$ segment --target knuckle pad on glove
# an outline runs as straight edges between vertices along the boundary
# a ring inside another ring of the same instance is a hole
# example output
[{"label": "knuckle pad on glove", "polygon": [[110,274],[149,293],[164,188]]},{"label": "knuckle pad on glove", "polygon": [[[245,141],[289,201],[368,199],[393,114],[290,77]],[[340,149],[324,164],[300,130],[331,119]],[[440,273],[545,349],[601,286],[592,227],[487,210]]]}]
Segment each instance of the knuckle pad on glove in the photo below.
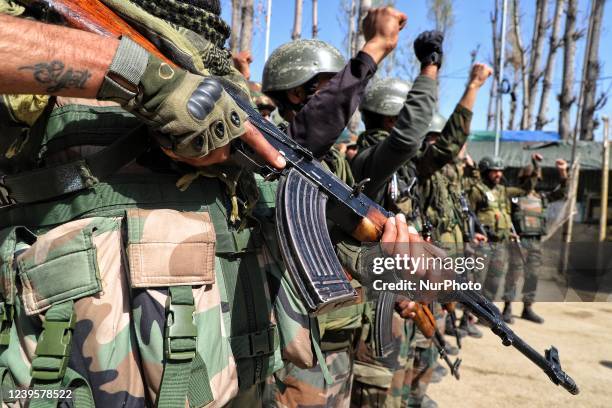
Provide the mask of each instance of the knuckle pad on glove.
[{"label": "knuckle pad on glove", "polygon": [[219,82],[211,78],[205,78],[194,91],[188,101],[187,106],[190,113],[198,120],[203,120],[211,113],[220,97],[223,90]]}]

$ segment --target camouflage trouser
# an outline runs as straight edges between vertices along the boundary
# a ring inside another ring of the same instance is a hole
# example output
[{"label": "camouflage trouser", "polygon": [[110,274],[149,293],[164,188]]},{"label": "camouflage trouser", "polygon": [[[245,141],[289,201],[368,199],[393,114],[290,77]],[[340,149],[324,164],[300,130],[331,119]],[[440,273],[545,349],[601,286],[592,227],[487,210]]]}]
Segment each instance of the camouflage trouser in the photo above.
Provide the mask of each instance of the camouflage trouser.
[{"label": "camouflage trouser", "polygon": [[487,252],[488,266],[483,286],[483,295],[490,300],[494,300],[497,295],[498,289],[503,281],[508,269],[509,255],[508,246],[508,242],[499,242],[497,243],[493,243],[493,249]]},{"label": "camouflage trouser", "polygon": [[[419,407],[426,394],[438,357],[438,351],[432,340],[426,338],[417,328],[414,338],[414,343],[410,345],[408,359],[412,359],[413,362],[405,377],[405,383],[404,396],[408,395],[405,401],[407,407]],[[432,312],[436,319],[436,323],[439,329],[443,331],[444,325],[444,313],[441,306],[438,302],[434,302]]]},{"label": "camouflage trouser", "polygon": [[363,340],[364,335],[359,343],[355,354],[354,379],[351,398],[351,407],[355,408],[368,407],[380,407],[391,408],[400,407],[402,398],[407,365],[413,362],[408,360],[409,338],[412,333],[412,321],[401,318],[398,313],[393,313],[393,319],[394,349],[387,357],[375,357],[372,345]]},{"label": "camouflage trouser", "polygon": [[522,237],[521,242],[522,252],[526,262],[524,264],[520,253],[518,253],[518,248],[514,247],[510,252],[510,263],[509,270],[506,277],[503,301],[514,301],[516,296],[516,288],[518,279],[522,271],[524,276],[523,289],[522,287],[523,302],[527,303],[531,303],[535,300],[538,278],[538,269],[542,264],[542,257],[540,239],[539,235],[534,237]]},{"label": "camouflage trouser", "polygon": [[408,359],[413,362],[407,370],[405,377],[405,381],[402,405],[404,407],[420,407],[432,377],[438,354],[435,346],[431,345],[428,347],[420,347],[415,344],[409,349]]},{"label": "camouflage trouser", "polygon": [[302,369],[293,364],[289,363],[282,369],[267,379],[264,392],[264,407],[292,408],[301,407],[349,407],[351,391],[353,360],[351,349],[323,352],[328,370],[332,380],[332,384],[327,384],[322,370],[319,364],[310,369]]}]

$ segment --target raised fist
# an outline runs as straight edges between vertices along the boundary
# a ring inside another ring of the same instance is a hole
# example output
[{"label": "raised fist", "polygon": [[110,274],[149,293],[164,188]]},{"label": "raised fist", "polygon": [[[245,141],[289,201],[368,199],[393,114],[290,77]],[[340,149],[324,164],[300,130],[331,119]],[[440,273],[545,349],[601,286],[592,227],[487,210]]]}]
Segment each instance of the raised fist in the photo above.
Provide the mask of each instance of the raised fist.
[{"label": "raised fist", "polygon": [[396,48],[399,38],[399,33],[404,27],[408,17],[403,13],[391,7],[371,8],[363,21],[362,27],[366,44],[363,51],[367,53],[378,63],[387,55]]},{"label": "raised fist", "polygon": [[421,67],[423,68],[429,65],[435,65],[439,68],[441,67],[443,54],[443,44],[444,36],[442,32],[434,30],[422,32],[414,42],[414,48],[415,54],[421,63]]},{"label": "raised fist", "polygon": [[470,78],[470,84],[474,85],[480,88],[492,74],[493,72],[492,68],[486,64],[482,63],[476,63],[471,67]]},{"label": "raised fist", "polygon": [[568,163],[563,159],[560,158],[556,159],[555,164],[561,178],[567,178],[568,176],[568,171],[567,173],[568,167]]},{"label": "raised fist", "polygon": [[541,154],[537,153],[533,153],[532,155],[532,159],[533,161],[537,161],[539,162],[543,160],[543,156]]}]

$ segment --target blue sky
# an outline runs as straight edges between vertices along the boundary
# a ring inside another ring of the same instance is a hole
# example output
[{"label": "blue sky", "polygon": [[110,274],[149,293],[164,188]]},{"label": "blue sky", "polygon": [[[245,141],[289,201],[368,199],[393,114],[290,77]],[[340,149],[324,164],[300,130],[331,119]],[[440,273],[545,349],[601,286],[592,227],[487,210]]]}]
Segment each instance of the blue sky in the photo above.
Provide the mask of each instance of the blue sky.
[{"label": "blue sky", "polygon": [[[491,28],[489,17],[494,5],[494,0],[454,0],[455,24],[448,35],[440,93],[440,109],[442,114],[449,116],[462,94],[469,68],[471,51],[480,45],[477,61],[488,62],[491,57]],[[345,34],[346,22],[341,21],[340,0],[319,0],[319,38],[337,47],[346,55]],[[427,0],[396,0],[396,7],[408,15],[408,25],[401,33],[400,42],[410,47],[413,40],[419,32],[433,28],[433,23],[427,18]],[[293,25],[294,0],[273,0],[270,46],[271,51],[289,41]],[[608,89],[612,90],[612,31],[612,2],[607,2],[604,18],[600,49],[600,57],[603,62],[601,77],[608,78],[598,82],[598,92]],[[263,15],[259,15],[257,19],[258,25],[255,30],[252,50],[255,60],[252,66],[252,79],[259,81],[265,60],[265,23]],[[487,105],[489,98],[489,84],[481,90],[474,112],[472,130],[484,130],[486,126]],[[549,107],[549,116],[556,118],[558,114],[558,104],[556,97],[561,88],[562,66],[562,52],[557,52],[557,61]],[[521,4],[522,10],[522,33],[525,44],[531,36],[535,1],[523,0]],[[311,8],[311,0],[304,0],[302,38],[310,38],[312,21]],[[590,5],[588,0],[579,0],[578,27],[586,27]],[[584,45],[584,39],[579,41],[576,62],[576,77],[580,79]],[[223,8],[223,16],[226,21],[231,22],[231,11],[230,0],[222,0]],[[612,116],[612,92],[610,100],[600,113]],[[265,9],[266,0],[255,0],[256,8]],[[555,119],[545,130],[557,130],[557,124]],[[601,128],[596,131],[596,138],[600,138]],[[551,15],[554,8],[552,3],[549,8]],[[509,101],[509,96],[504,96],[505,101]],[[578,80],[575,89],[578,93]]]}]

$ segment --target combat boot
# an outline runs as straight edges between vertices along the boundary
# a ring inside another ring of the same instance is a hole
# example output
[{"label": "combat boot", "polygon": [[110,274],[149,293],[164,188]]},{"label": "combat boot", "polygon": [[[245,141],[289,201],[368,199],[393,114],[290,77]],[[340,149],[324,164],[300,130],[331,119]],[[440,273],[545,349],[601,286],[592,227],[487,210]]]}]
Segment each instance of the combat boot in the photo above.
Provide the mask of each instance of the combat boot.
[{"label": "combat boot", "polygon": [[462,338],[466,336],[467,335],[466,331],[460,328],[456,328],[452,323],[452,319],[447,315],[445,322],[445,334],[449,336],[456,336],[455,332],[457,329],[460,338]]},{"label": "combat boot", "polygon": [[532,303],[528,302],[525,302],[521,316],[521,318],[535,323],[542,324],[545,320],[542,318],[533,311],[532,307]]},{"label": "combat boot", "polygon": [[420,408],[438,408],[438,404],[428,396],[426,395],[425,395],[420,406]]},{"label": "combat boot", "polygon": [[503,321],[509,324],[513,324],[514,322],[514,318],[512,315],[511,302],[505,302],[503,311],[502,316]]},{"label": "combat boot", "polygon": [[447,375],[448,375],[448,369],[447,369],[438,363],[437,363],[433,370],[433,372],[430,381],[432,383],[437,383],[441,382],[443,377]]},{"label": "combat boot", "polygon": [[476,327],[476,325],[471,322],[470,323],[469,314],[465,312],[464,313],[460,322],[459,328],[464,331],[470,336],[476,338],[481,338],[483,335],[481,331]]}]

